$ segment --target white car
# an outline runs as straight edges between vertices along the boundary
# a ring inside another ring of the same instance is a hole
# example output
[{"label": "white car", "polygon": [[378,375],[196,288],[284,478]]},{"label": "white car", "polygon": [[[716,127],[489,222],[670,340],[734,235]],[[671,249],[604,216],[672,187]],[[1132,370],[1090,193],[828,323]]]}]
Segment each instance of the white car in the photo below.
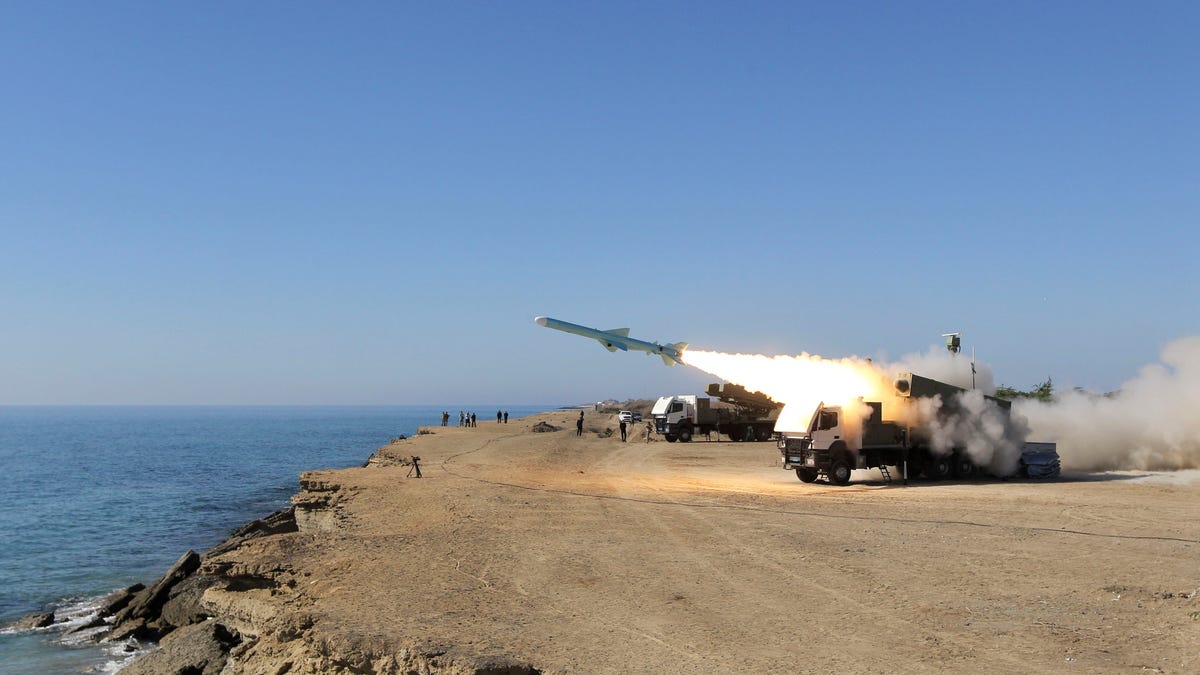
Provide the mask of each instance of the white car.
[{"label": "white car", "polygon": [[634,413],[630,411],[620,411],[618,414],[618,420],[627,423],[640,422],[643,416],[639,413]]}]

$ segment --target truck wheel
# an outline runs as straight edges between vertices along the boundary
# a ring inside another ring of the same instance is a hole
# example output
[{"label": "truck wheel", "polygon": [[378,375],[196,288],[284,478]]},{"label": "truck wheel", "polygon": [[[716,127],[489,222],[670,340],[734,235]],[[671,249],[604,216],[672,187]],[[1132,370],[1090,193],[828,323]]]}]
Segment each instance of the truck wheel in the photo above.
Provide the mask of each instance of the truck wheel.
[{"label": "truck wheel", "polygon": [[845,485],[849,483],[851,472],[851,466],[849,461],[844,453],[839,453],[833,459],[827,472],[828,478],[831,484],[838,485]]},{"label": "truck wheel", "polygon": [[731,442],[739,442],[743,439],[744,435],[744,431],[739,427],[735,427],[728,431]]},{"label": "truck wheel", "polygon": [[795,470],[799,480],[805,483],[810,483],[815,482],[820,472],[814,468],[810,468],[800,467]]},{"label": "truck wheel", "polygon": [[666,434],[665,436],[666,440],[670,443],[672,443],[676,442],[677,438],[674,434]]},{"label": "truck wheel", "polygon": [[924,467],[924,475],[931,480],[941,480],[950,476],[952,472],[952,464],[948,456],[930,457]]},{"label": "truck wheel", "polygon": [[756,433],[756,437],[759,442],[765,442],[770,440],[773,432],[771,428],[765,427],[758,428]]},{"label": "truck wheel", "polygon": [[678,433],[678,437],[680,441],[686,443],[692,441],[692,432],[691,428],[687,427],[682,427]]},{"label": "truck wheel", "polygon": [[969,480],[975,478],[978,472],[977,466],[972,461],[969,456],[963,454],[959,454],[954,457],[953,470],[953,474],[956,479],[965,480]]}]

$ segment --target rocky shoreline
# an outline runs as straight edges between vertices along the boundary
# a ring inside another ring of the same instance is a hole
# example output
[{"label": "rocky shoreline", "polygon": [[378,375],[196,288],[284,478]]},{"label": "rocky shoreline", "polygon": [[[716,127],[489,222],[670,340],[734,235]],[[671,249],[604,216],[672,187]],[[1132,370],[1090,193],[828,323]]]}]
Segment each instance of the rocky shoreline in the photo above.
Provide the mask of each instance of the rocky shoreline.
[{"label": "rocky shoreline", "polygon": [[[236,580],[223,574],[222,567],[214,561],[221,555],[237,548],[251,539],[298,531],[293,506],[242,526],[218,545],[202,554],[189,550],[174,563],[166,573],[148,586],[138,583],[110,594],[102,600],[91,619],[64,632],[64,638],[81,637],[96,643],[113,643],[132,639],[142,643],[158,643],[163,647],[150,652],[121,671],[129,673],[159,673],[170,672],[219,673],[224,667],[231,651],[243,642],[243,635],[225,626],[202,605],[202,597],[209,588],[233,585]],[[54,627],[56,619],[54,613],[40,613],[25,617],[11,625],[17,631]]]},{"label": "rocky shoreline", "polygon": [[[298,584],[295,571],[286,565],[249,565],[229,556],[253,541],[296,533],[330,532],[336,529],[337,506],[342,496],[337,486],[315,476],[323,472],[302,473],[299,492],[292,496],[292,506],[244,525],[219,544],[201,554],[189,549],[159,578],[148,586],[138,583],[104,597],[92,619],[67,631],[63,637],[80,636],[97,644],[132,640],[157,646],[121,669],[122,673],[136,675],[187,673],[191,675],[215,675],[219,673],[470,673],[512,675],[540,672],[534,667],[500,658],[458,654],[446,646],[414,644],[387,650],[362,642],[346,648],[306,633],[313,623],[301,610],[290,616],[266,609],[253,598],[257,591],[274,595]],[[53,627],[57,619],[52,612],[26,616],[10,626],[18,631]],[[283,645],[308,639],[298,650]],[[377,452],[364,466],[376,463]],[[393,444],[407,439],[400,437],[392,440]]]}]

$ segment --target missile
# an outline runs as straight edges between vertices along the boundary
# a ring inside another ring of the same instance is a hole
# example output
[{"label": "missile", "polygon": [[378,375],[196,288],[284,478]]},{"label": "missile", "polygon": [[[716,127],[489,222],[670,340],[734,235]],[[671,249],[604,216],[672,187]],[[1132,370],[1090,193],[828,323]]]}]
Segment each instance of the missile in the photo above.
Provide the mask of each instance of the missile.
[{"label": "missile", "polygon": [[535,323],[541,326],[597,340],[610,352],[636,350],[660,356],[668,367],[682,362],[682,352],[688,347],[688,342],[678,342],[665,345],[629,338],[629,328],[599,330],[543,316],[534,318]]}]

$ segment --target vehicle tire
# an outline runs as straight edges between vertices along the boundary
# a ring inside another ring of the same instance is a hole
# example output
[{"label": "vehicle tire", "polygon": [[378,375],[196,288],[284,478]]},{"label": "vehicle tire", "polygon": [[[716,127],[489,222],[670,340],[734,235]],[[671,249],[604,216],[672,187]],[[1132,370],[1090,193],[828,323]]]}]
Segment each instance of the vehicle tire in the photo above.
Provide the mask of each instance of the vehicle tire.
[{"label": "vehicle tire", "polygon": [[692,441],[692,429],[689,427],[682,427],[678,433],[678,438],[680,442],[686,443]]},{"label": "vehicle tire", "polygon": [[799,467],[795,469],[797,475],[800,481],[807,483],[811,483],[815,482],[819,474],[818,470],[814,468]]},{"label": "vehicle tire", "polygon": [[729,430],[729,437],[732,442],[741,442],[744,437],[744,430],[740,427],[736,426]]},{"label": "vehicle tire", "polygon": [[950,456],[947,455],[938,457],[929,457],[924,467],[924,475],[931,480],[942,480],[949,477],[952,473],[952,464]]},{"label": "vehicle tire", "polygon": [[979,472],[977,467],[968,455],[964,454],[955,454],[953,461],[953,474],[956,479],[964,480],[968,480],[976,478]]},{"label": "vehicle tire", "polygon": [[672,443],[676,442],[677,438],[674,434],[666,434],[665,436],[666,440],[670,443]]},{"label": "vehicle tire", "polygon": [[756,437],[757,441],[762,442],[770,441],[773,431],[772,429],[765,426],[761,426],[756,431]]},{"label": "vehicle tire", "polygon": [[849,483],[852,468],[849,458],[845,453],[837,453],[832,460],[827,475],[830,483],[836,485],[845,485]]}]

